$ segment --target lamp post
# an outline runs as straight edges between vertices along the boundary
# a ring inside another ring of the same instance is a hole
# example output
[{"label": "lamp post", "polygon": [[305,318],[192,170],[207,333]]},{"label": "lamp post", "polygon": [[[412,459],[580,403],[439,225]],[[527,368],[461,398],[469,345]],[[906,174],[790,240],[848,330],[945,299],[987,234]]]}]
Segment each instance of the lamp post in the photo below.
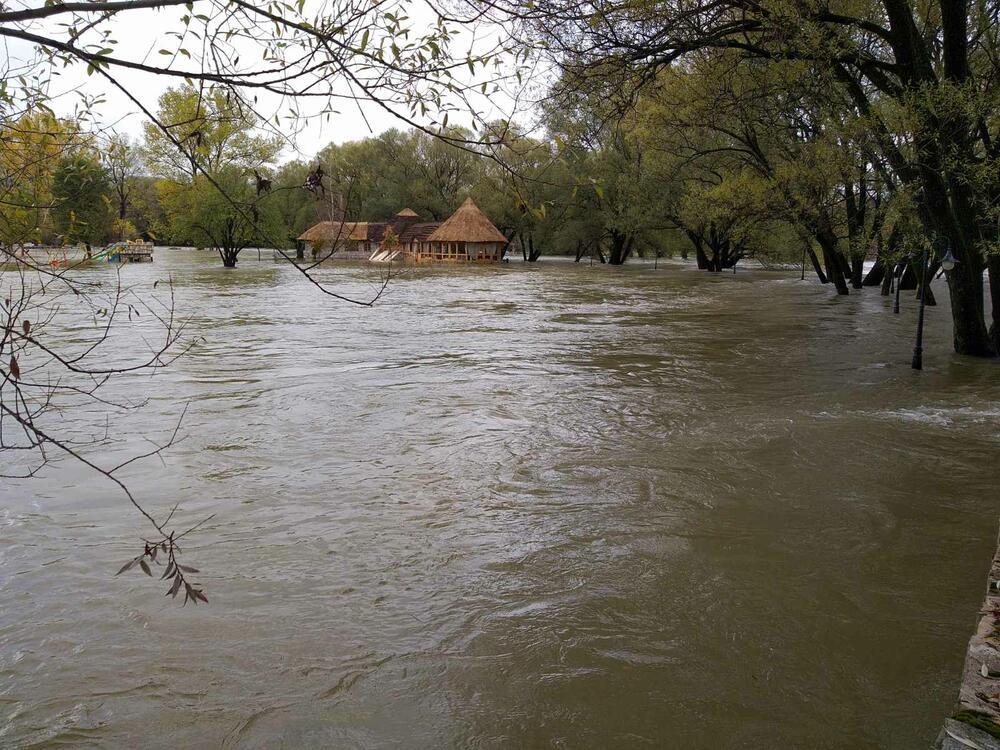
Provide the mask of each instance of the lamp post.
[{"label": "lamp post", "polygon": [[[926,244],[922,251],[922,257],[920,282],[920,303],[918,315],[918,322],[916,338],[911,366],[914,370],[922,370],[922,345],[926,287],[926,278],[928,270],[928,252]],[[946,272],[950,272],[958,261],[954,256],[947,238],[938,238],[935,244],[939,252],[942,245],[945,251],[941,260],[941,266]]]},{"label": "lamp post", "polygon": [[905,259],[901,259],[894,267],[893,272],[895,283],[893,313],[898,315],[900,308],[899,304],[900,294],[900,286],[905,266]]},{"label": "lamp post", "polygon": [[926,290],[925,285],[928,263],[928,251],[925,243],[922,250],[921,257],[921,270],[919,282],[919,288],[920,292],[919,297],[920,302],[919,307],[916,339],[914,347],[911,365],[912,369],[918,370],[922,370],[922,348],[923,329],[925,305],[925,294]]}]

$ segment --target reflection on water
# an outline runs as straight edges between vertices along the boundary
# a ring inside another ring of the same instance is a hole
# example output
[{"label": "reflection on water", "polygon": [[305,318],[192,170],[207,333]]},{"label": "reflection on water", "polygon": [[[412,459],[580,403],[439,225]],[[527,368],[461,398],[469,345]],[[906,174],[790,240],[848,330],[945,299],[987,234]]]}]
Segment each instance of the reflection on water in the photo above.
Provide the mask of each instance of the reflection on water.
[{"label": "reflection on water", "polygon": [[[167,430],[188,401],[185,442],[132,474],[132,487],[162,510],[179,500],[190,518],[218,514],[185,551],[201,568],[212,606],[181,609],[141,576],[112,578],[141,524],[109,487],[67,463],[40,482],[0,485],[0,745],[14,747],[285,748],[462,747],[907,748],[928,746],[953,699],[996,528],[1000,394],[997,366],[949,355],[946,307],[929,310],[925,372],[909,370],[914,304],[895,317],[874,289],[842,299],[794,274],[759,272],[713,277],[681,266],[594,268],[553,261],[536,266],[411,271],[394,281],[382,304],[369,310],[324,299],[290,267],[252,260],[229,272],[210,256],[163,249],[154,264],[122,269],[129,279],[174,276],[180,307],[203,342],[172,368],[128,385],[153,399],[141,417],[119,429]],[[320,274],[351,292],[363,293],[371,280],[357,268],[330,268]]]}]

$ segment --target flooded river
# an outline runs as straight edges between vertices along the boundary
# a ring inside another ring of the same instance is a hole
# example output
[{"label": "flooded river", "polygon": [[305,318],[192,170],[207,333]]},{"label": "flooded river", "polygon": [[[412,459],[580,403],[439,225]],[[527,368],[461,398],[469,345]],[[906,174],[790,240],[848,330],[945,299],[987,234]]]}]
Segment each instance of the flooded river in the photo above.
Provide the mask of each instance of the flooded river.
[{"label": "flooded river", "polygon": [[[137,571],[113,578],[146,528],[113,487],[67,462],[38,482],[0,484],[0,746],[15,748],[706,748],[921,748],[929,745],[953,702],[997,530],[1000,432],[1000,368],[953,356],[946,308],[929,309],[924,373],[909,370],[916,305],[906,293],[901,316],[874,289],[842,299],[794,271],[712,276],[681,264],[611,268],[555,261],[487,268],[412,271],[395,280],[374,310],[326,299],[288,266],[249,256],[232,272],[207,253],[159,250],[154,264],[123,267],[127,281],[172,278],[198,347],[167,370],[126,381],[123,388],[152,397],[140,416],[114,424],[117,434],[163,436],[188,402],[181,444],[129,473],[132,489],[162,514],[179,499],[186,521],[216,514],[184,550],[212,604],[182,608]],[[320,270],[338,289],[364,293],[369,279],[358,267]]]}]

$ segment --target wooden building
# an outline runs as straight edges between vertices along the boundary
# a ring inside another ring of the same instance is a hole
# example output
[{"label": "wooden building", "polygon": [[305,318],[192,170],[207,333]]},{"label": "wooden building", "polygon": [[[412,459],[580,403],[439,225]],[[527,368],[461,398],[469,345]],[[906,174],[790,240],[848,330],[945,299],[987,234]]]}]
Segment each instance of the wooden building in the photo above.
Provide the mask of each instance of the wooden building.
[{"label": "wooden building", "polygon": [[432,256],[452,259],[484,262],[499,262],[507,242],[506,238],[480,209],[471,198],[467,198],[455,213],[444,222],[428,239]]},{"label": "wooden building", "polygon": [[[418,215],[409,208],[403,209],[388,221],[380,223],[352,222],[320,222],[299,236],[298,240],[311,246],[313,259],[329,257],[341,259],[422,263],[433,262],[499,262],[507,240],[472,200],[468,198],[445,222],[421,222]],[[385,240],[389,228],[396,241],[389,248]]]},{"label": "wooden building", "polygon": [[312,259],[332,258],[354,260],[367,260],[372,250],[368,238],[368,222],[321,221],[307,230],[296,239],[309,247]]},{"label": "wooden building", "polygon": [[507,239],[491,222],[471,198],[467,198],[455,213],[439,225],[423,224],[414,224],[411,229],[414,236],[410,239],[408,250],[413,262],[499,262]]}]

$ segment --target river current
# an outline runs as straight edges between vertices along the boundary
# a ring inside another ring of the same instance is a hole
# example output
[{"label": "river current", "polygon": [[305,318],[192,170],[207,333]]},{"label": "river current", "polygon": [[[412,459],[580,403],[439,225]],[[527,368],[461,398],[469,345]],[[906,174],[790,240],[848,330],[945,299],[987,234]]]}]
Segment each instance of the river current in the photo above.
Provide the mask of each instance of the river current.
[{"label": "river current", "polygon": [[[188,404],[177,446],[127,471],[134,494],[162,515],[179,500],[182,523],[215,516],[190,536],[183,555],[199,572],[211,604],[182,607],[137,570],[113,577],[147,528],[114,487],[76,463],[61,461],[35,481],[0,481],[0,746],[15,748],[687,748],[928,748],[956,697],[965,644],[973,629],[997,532],[1000,431],[1000,367],[951,354],[946,289],[935,287],[942,306],[928,309],[924,372],[909,369],[917,303],[905,292],[900,316],[874,288],[844,298],[795,271],[748,270],[713,276],[678,261],[611,268],[554,260],[497,267],[412,269],[395,278],[375,308],[354,307],[325,297],[291,267],[248,252],[235,271],[194,250],[158,249],[155,263],[123,267],[124,281],[146,285],[170,276],[195,349],[165,370],[121,380],[117,396],[148,396],[147,406],[114,422],[108,455],[145,450],[141,435],[163,439]],[[359,265],[318,269],[334,290],[365,294],[375,280]],[[93,412],[65,415],[66,429],[102,418]]]}]

